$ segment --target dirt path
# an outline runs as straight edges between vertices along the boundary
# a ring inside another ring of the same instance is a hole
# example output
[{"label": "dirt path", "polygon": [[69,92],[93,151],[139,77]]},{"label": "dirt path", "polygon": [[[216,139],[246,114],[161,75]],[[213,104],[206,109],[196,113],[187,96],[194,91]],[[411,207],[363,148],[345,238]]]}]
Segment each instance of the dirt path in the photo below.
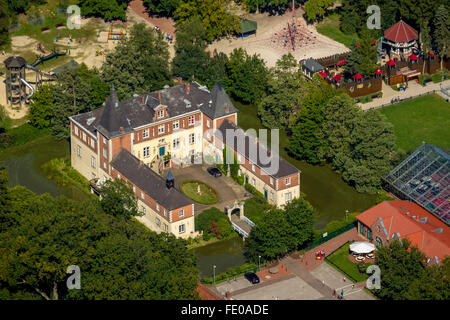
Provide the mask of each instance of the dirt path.
[{"label": "dirt path", "polygon": [[275,66],[276,61],[284,54],[290,53],[298,60],[311,57],[318,58],[348,51],[348,48],[342,44],[335,41],[318,33],[314,25],[306,25],[306,22],[302,16],[303,11],[299,10],[295,10],[295,26],[296,26],[294,51],[291,41],[285,42],[285,37],[289,32],[287,24],[292,24],[292,13],[288,10],[284,15],[278,16],[270,16],[267,14],[252,14],[248,16],[248,20],[253,20],[257,22],[257,34],[246,37],[223,39],[215,42],[207,49],[212,52],[215,50],[229,54],[236,48],[245,48],[249,54],[259,54],[266,61],[268,66]]}]

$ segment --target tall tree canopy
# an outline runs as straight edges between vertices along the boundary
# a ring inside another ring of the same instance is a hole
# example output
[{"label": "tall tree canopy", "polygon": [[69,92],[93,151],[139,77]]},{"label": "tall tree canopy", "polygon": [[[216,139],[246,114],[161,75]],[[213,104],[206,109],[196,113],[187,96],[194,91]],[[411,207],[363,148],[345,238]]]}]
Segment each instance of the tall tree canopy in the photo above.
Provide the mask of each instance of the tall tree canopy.
[{"label": "tall tree canopy", "polygon": [[264,61],[258,54],[251,56],[242,48],[238,48],[233,50],[229,57],[226,67],[226,72],[227,76],[222,83],[226,89],[234,98],[246,103],[258,103],[264,95],[267,87],[268,79],[268,71]]},{"label": "tall tree canopy", "polygon": [[229,8],[232,3],[232,0],[183,0],[180,6],[175,10],[174,15],[178,27],[188,22],[193,17],[199,18],[203,25],[206,33],[205,36],[208,41],[212,41],[216,38],[226,35],[231,35],[240,30],[240,21],[238,17],[230,13],[229,12]]},{"label": "tall tree canopy", "polygon": [[[450,53],[450,28],[449,11],[445,5],[441,5],[437,10],[434,20],[434,39],[435,45],[439,54],[442,58],[448,58]],[[443,59],[441,59],[441,70],[443,67]]]},{"label": "tall tree canopy", "polygon": [[282,56],[277,62],[275,68],[271,69],[269,76],[268,86],[266,95],[262,100],[258,107],[258,114],[263,124],[269,128],[286,128],[294,112],[299,108],[303,93],[301,89],[305,82],[304,78],[299,68],[298,61],[290,54]]},{"label": "tall tree canopy", "polygon": [[113,180],[107,180],[102,186],[101,192],[102,196],[100,203],[102,208],[105,213],[111,214],[114,216],[123,217],[128,219],[134,216],[139,216],[143,213],[138,212],[138,208],[137,199],[132,189],[123,181],[119,179]]},{"label": "tall tree canopy", "polygon": [[152,29],[141,23],[133,26],[129,32],[129,38],[120,40],[114,51],[107,55],[106,60],[101,69],[101,75],[104,80],[109,86],[114,85],[117,93],[120,100],[129,98],[135,93],[143,93],[162,89],[164,85],[172,83],[171,76],[169,69],[169,55],[167,42],[164,41],[162,34]]},{"label": "tall tree canopy", "polygon": [[126,12],[128,4],[131,0],[79,0],[79,5],[81,9],[81,14],[84,16],[90,16],[101,17],[108,21],[119,20],[126,21]]},{"label": "tall tree canopy", "polygon": [[313,207],[307,201],[302,198],[297,198],[288,203],[283,210],[277,209],[273,209],[265,213],[264,217],[256,226],[252,228],[250,235],[246,242],[246,248],[250,259],[257,262],[260,255],[264,260],[269,260],[281,257],[285,253],[290,252],[297,249],[312,238],[314,231],[315,216]]},{"label": "tall tree canopy", "polygon": [[[125,219],[104,213],[97,200],[78,202],[62,198],[54,198],[47,194],[37,195],[23,187],[16,187],[8,190],[8,220],[0,219],[0,299],[7,299],[161,299],[194,299],[198,297],[196,291],[198,276],[195,257],[186,247],[186,242],[166,233],[156,234],[132,219]],[[66,282],[69,276],[66,272],[69,265],[77,265],[81,272],[81,289],[67,290]],[[0,180],[0,198],[3,196],[2,180]],[[4,217],[5,211],[1,210],[0,217]]]},{"label": "tall tree canopy", "polygon": [[181,0],[143,0],[144,5],[147,7],[151,14],[157,14],[171,17],[176,9],[177,9],[181,2]]},{"label": "tall tree canopy", "polygon": [[8,5],[6,0],[0,0],[0,47],[8,44],[10,40],[9,37],[9,22]]},{"label": "tall tree canopy", "polygon": [[179,76],[185,79],[191,80],[197,76],[208,64],[211,55],[205,51],[206,45],[205,29],[198,17],[194,17],[181,26],[177,34],[175,46],[175,56],[172,62],[172,71],[175,76]]},{"label": "tall tree canopy", "polygon": [[310,0],[306,2],[305,6],[305,10],[306,16],[308,20],[313,21],[324,16],[326,12],[326,9],[331,6],[334,2],[334,0]]},{"label": "tall tree canopy", "polygon": [[343,180],[355,187],[358,192],[375,193],[381,184],[381,177],[388,173],[392,166],[391,161],[395,138],[392,125],[386,121],[385,117],[375,110],[364,112],[354,104],[348,95],[339,95],[330,99],[324,111],[324,121],[321,129],[317,134],[322,143],[318,151],[318,156],[331,162],[335,170],[342,174]]}]

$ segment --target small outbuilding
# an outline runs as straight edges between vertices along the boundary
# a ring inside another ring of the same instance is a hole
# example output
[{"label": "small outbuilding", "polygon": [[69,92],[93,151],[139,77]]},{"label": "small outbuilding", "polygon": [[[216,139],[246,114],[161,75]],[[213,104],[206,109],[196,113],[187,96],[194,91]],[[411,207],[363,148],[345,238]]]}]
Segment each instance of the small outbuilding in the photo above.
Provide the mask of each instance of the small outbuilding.
[{"label": "small outbuilding", "polygon": [[323,71],[325,68],[319,63],[314,59],[310,58],[302,62],[301,63],[301,68],[304,75],[309,79],[311,79],[314,74],[315,73]]},{"label": "small outbuilding", "polygon": [[255,21],[243,19],[241,21],[240,33],[243,38],[252,34],[256,34],[257,26],[257,22]]}]

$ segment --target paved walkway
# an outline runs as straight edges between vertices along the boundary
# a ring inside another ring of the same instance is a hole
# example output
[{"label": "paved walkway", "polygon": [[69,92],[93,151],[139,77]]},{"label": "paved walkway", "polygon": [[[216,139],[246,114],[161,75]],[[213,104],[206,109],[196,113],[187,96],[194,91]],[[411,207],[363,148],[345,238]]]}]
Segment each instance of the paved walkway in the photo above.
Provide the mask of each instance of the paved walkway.
[{"label": "paved walkway", "polygon": [[289,256],[283,259],[282,258],[282,263],[292,272],[303,280],[310,286],[320,293],[326,300],[332,299],[336,299],[329,295],[333,292],[333,289],[329,287],[326,283],[322,282],[312,275],[311,272],[296,262],[296,261]]},{"label": "paved walkway", "polygon": [[367,240],[358,234],[356,227],[312,249],[303,254],[299,259],[295,259],[296,262],[306,269],[312,270],[322,264],[323,260],[316,260],[316,252],[321,251],[325,251],[325,257],[329,255],[335,251],[347,242],[352,241],[365,241]]},{"label": "paved walkway", "polygon": [[429,82],[426,86],[422,86],[414,81],[408,81],[409,87],[404,91],[396,91],[394,90],[383,82],[382,87],[383,96],[381,98],[377,98],[370,102],[363,104],[359,103],[359,104],[363,110],[366,110],[379,107],[383,105],[390,105],[393,98],[404,99],[426,94],[436,90],[439,91],[443,88],[450,87],[450,78],[440,83],[435,83]]}]

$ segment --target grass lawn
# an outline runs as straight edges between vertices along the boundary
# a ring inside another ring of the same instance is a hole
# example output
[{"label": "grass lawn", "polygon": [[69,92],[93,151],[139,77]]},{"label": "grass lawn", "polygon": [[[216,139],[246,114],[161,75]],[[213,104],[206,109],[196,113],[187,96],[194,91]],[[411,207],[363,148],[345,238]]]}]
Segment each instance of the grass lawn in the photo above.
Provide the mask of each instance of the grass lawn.
[{"label": "grass lawn", "polygon": [[360,273],[357,267],[357,264],[350,261],[348,256],[349,254],[349,249],[350,243],[347,243],[337,250],[325,259],[328,263],[342,273],[344,273],[348,278],[354,282],[361,282],[366,280],[369,275]]},{"label": "grass lawn", "polygon": [[380,109],[378,111],[385,115],[394,126],[397,147],[409,152],[417,148],[423,141],[437,146],[443,148],[450,148],[450,140],[447,138],[450,137],[450,104],[436,94],[430,94]]},{"label": "grass lawn", "polygon": [[[202,182],[198,181],[185,181],[181,184],[180,188],[183,194],[184,194],[195,202],[208,205],[217,203],[219,201],[219,197],[217,193],[213,188]],[[200,187],[200,193],[201,194],[197,193],[199,185]]]},{"label": "grass lawn", "polygon": [[334,40],[343,44],[348,47],[349,47],[352,42],[353,38],[359,39],[356,34],[345,34],[339,29],[340,21],[340,15],[335,13],[330,15],[317,25],[316,28],[318,32]]}]

